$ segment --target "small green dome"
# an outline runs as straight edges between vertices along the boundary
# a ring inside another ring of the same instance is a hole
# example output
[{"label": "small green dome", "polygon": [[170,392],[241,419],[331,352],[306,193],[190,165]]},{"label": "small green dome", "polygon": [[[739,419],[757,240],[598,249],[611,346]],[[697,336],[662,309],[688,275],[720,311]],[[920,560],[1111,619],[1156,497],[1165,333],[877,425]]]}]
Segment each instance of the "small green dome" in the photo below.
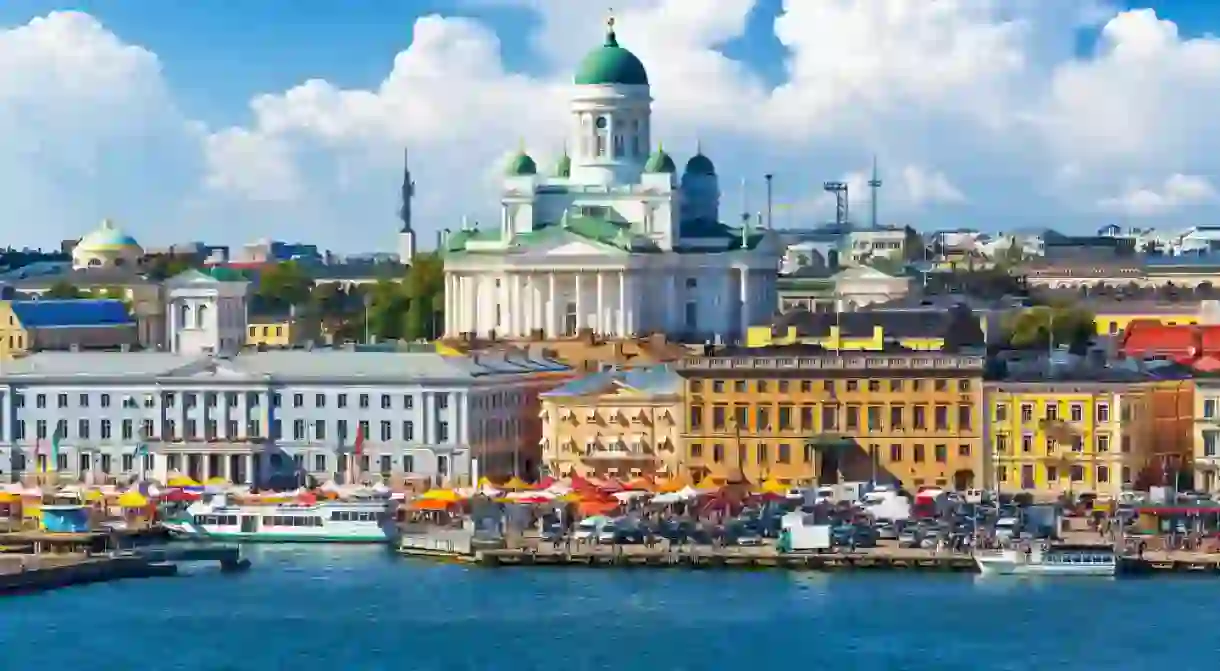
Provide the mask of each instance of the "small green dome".
[{"label": "small green dome", "polygon": [[604,44],[588,53],[578,66],[574,80],[576,85],[602,85],[613,84],[647,86],[649,84],[646,69],[640,60],[630,51],[619,46],[613,27],[613,19],[610,19]]},{"label": "small green dome", "polygon": [[537,167],[534,161],[526,152],[522,150],[511,160],[506,170],[507,176],[516,176],[537,175]]},{"label": "small green dome", "polygon": [[662,148],[658,148],[649,158],[644,167],[644,172],[649,173],[676,173],[676,168],[675,164],[672,159]]},{"label": "small green dome", "polygon": [[571,157],[565,152],[558,161],[555,168],[554,175],[560,178],[569,178],[571,175]]},{"label": "small green dome", "polygon": [[687,174],[707,176],[716,176],[715,169],[713,162],[706,156],[700,152],[689,159],[685,167],[685,171]]}]

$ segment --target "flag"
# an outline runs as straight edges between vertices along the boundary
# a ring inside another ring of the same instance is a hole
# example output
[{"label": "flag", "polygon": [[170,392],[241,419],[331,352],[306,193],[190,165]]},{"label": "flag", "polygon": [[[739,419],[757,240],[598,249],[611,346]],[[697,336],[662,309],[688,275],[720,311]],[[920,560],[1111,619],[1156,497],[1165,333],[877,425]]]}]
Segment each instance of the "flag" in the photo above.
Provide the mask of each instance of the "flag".
[{"label": "flag", "polygon": [[40,472],[45,473],[47,470],[47,464],[45,458],[40,465],[38,461],[39,456],[42,456],[42,440],[36,438],[35,446],[33,455],[34,457],[36,466]]},{"label": "flag", "polygon": [[58,467],[58,460],[60,452],[60,442],[63,436],[60,430],[60,426],[58,423],[56,429],[52,437],[50,447],[50,455],[48,459],[48,470],[55,471]]},{"label": "flag", "polygon": [[365,437],[362,423],[358,425],[357,433],[354,442],[353,448],[354,454],[358,457],[363,454],[363,448]]}]

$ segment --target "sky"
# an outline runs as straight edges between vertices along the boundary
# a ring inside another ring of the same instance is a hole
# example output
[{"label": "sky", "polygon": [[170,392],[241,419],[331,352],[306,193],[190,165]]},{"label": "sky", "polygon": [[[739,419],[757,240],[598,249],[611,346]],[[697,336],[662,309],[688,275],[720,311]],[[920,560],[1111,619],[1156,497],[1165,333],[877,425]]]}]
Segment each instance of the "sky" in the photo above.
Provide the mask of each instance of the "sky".
[{"label": "sky", "polygon": [[[2,0],[0,15],[0,245],[51,247],[87,232],[108,216],[148,247],[190,241],[235,245],[264,238],[309,242],[340,252],[394,251],[403,150],[409,148],[416,188],[415,223],[425,249],[442,228],[458,228],[463,217],[496,222],[503,163],[523,145],[546,171],[562,151],[572,70],[602,39],[609,7],[569,0],[81,0]],[[774,173],[775,226],[812,227],[835,216],[822,182],[847,181],[856,218],[867,224],[867,173],[875,155],[884,184],[879,195],[879,221],[930,230],[968,227],[991,231],[1037,226],[1084,234],[1112,222],[1124,227],[1183,227],[1220,221],[1220,4],[1194,0],[685,0],[613,0],[618,37],[648,68],[654,102],[654,135],[681,165],[699,146],[715,161],[722,188],[722,219],[762,208],[763,173]]]}]

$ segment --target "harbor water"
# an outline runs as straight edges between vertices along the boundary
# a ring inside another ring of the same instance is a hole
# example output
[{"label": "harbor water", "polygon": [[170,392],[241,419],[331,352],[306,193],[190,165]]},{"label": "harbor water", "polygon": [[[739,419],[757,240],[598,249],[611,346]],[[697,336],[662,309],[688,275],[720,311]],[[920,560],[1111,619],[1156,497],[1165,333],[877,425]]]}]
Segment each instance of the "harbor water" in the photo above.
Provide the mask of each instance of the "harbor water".
[{"label": "harbor water", "polygon": [[821,574],[774,571],[711,571],[584,569],[490,569],[408,561],[376,547],[264,546],[247,549],[254,568],[238,575],[201,567],[179,577],[102,584],[0,600],[0,644],[7,668],[190,671],[257,671],[295,669],[452,671],[599,670],[645,669],[660,671],[727,669],[832,668],[838,671],[920,669],[1024,670],[1035,668],[1142,671],[1171,663],[1177,671],[1215,669],[1213,633],[1220,629],[1220,579],[1190,578],[1019,580],[956,575],[887,573]]}]

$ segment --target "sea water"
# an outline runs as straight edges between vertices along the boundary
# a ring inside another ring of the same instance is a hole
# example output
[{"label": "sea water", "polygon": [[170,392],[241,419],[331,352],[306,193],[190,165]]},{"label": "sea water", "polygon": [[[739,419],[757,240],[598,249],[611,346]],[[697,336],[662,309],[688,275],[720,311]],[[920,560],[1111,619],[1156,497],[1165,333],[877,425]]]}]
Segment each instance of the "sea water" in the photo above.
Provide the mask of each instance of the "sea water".
[{"label": "sea water", "polygon": [[625,670],[638,671],[803,669],[866,670],[1082,670],[1215,669],[1220,627],[1220,579],[1175,577],[1135,579],[1021,579],[906,573],[817,574],[774,571],[701,571],[592,568],[489,569],[404,560],[379,547],[261,546],[247,549],[253,568],[237,575],[202,566],[178,577],[109,583],[0,600],[0,668],[99,671],[313,671],[426,671]]}]

